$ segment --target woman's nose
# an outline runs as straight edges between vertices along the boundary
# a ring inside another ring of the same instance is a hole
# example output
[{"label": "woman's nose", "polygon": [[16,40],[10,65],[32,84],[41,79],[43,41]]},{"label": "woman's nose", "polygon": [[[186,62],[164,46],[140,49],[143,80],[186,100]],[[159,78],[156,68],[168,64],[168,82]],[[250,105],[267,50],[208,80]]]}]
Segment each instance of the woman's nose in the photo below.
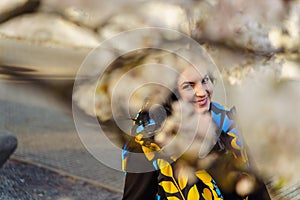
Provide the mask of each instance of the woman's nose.
[{"label": "woman's nose", "polygon": [[201,97],[206,96],[206,91],[204,87],[203,88],[202,84],[196,84],[194,89],[195,91],[195,95]]}]

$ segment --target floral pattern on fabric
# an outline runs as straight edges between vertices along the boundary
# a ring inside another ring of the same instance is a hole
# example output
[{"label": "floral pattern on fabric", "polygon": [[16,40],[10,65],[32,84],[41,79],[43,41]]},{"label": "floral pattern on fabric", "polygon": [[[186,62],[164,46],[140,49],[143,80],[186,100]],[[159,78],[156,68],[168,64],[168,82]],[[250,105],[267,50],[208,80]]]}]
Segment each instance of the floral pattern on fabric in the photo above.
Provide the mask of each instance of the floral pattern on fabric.
[{"label": "floral pattern on fabric", "polygon": [[167,199],[195,200],[221,200],[223,199],[220,191],[214,181],[212,177],[205,171],[200,171],[195,174],[199,179],[196,183],[192,184],[188,184],[188,177],[182,173],[178,173],[178,177],[175,178],[175,170],[173,166],[173,163],[171,164],[165,160],[159,158],[156,163],[158,168],[160,169],[160,173],[158,178],[159,180],[159,184],[162,188],[165,195]]},{"label": "floral pattern on fabric", "polygon": [[[165,199],[178,200],[222,200],[223,198],[221,192],[212,176],[206,170],[197,171],[195,175],[198,181],[192,184],[188,184],[188,177],[183,174],[178,173],[178,176],[175,176],[174,160],[158,157],[155,151],[160,151],[160,147],[151,140],[151,138],[144,138],[142,132],[144,126],[138,125],[138,131],[135,135],[134,141],[141,146],[141,149],[145,156],[153,165],[155,169],[159,170],[158,181],[159,188],[158,192],[157,199],[161,200]],[[214,122],[215,122],[218,127],[221,142],[225,149],[233,152],[235,158],[242,158],[242,161],[246,164],[248,163],[248,159],[244,149],[241,136],[234,122],[235,109],[228,110],[216,103],[212,102],[210,111]],[[126,170],[128,151],[125,145],[122,156],[122,165],[125,172]],[[152,124],[156,123],[151,119],[147,119],[146,125]]]}]

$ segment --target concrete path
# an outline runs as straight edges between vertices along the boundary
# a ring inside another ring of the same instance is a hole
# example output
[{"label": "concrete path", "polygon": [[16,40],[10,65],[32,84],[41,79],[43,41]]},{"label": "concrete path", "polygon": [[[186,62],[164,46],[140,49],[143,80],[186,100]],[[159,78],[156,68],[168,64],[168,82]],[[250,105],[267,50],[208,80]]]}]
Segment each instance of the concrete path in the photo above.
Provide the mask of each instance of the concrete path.
[{"label": "concrete path", "polygon": [[[41,87],[32,87],[32,85],[23,81],[3,81],[3,78],[0,82],[0,129],[8,131],[15,134],[18,140],[18,147],[13,157],[45,166],[63,173],[83,178],[91,181],[118,193],[122,192],[124,177],[123,173],[106,166],[93,157],[84,147],[76,131],[70,107],[63,104],[56,97],[46,90]],[[101,149],[102,144],[98,145]]]}]

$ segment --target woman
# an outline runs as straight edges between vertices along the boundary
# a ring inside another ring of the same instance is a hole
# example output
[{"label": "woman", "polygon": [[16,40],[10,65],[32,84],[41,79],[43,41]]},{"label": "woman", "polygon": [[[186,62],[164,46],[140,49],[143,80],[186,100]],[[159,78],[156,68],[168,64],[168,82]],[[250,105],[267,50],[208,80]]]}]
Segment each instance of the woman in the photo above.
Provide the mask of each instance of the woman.
[{"label": "woman", "polygon": [[[182,158],[175,159],[161,154],[151,154],[151,152],[160,152],[161,148],[154,135],[150,137],[146,137],[140,132],[145,131],[155,124],[155,120],[150,117],[149,112],[146,108],[141,109],[135,121],[134,130],[136,137],[124,146],[123,163],[126,175],[123,200],[176,199],[228,199],[232,200],[237,199],[270,199],[266,189],[260,180],[256,178],[255,186],[252,191],[252,194],[242,195],[238,195],[236,191],[236,184],[245,177],[255,177],[251,172],[240,134],[234,122],[234,109],[229,110],[212,101],[213,87],[213,82],[211,76],[206,72],[201,73],[193,67],[187,67],[178,79],[176,93],[178,93],[180,100],[190,103],[194,107],[194,112],[203,115],[208,115],[216,125],[216,134],[220,133],[218,140],[208,156],[214,154],[218,154],[218,159],[205,170],[194,170],[194,178],[181,174],[177,163],[181,162]],[[143,173],[134,173],[134,169],[142,162],[146,167],[154,169]],[[143,153],[143,157],[136,158],[129,156],[128,152]],[[166,110],[172,113],[169,106],[166,106]],[[147,131],[152,133],[154,131]]]}]

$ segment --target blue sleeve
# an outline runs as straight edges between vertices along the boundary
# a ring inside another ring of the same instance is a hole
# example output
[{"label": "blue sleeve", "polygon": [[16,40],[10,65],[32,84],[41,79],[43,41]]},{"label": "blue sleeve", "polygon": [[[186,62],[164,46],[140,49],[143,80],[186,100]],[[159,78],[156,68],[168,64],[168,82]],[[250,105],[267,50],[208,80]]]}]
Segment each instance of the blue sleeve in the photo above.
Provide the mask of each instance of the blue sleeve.
[{"label": "blue sleeve", "polygon": [[236,110],[234,107],[231,109],[227,109],[217,103],[213,102],[211,105],[211,111],[212,117],[214,121],[218,128],[218,132],[220,133],[220,140],[225,149],[230,151],[235,155],[233,156],[242,160],[242,161],[248,165],[248,158],[245,149],[241,133],[236,122]]},{"label": "blue sleeve", "polygon": [[232,151],[235,157],[241,159],[241,160],[248,165],[248,157],[245,148],[242,136],[238,126],[236,122],[236,111],[234,107],[232,109],[228,110],[225,111],[223,123],[222,128],[222,132],[226,148]]}]

